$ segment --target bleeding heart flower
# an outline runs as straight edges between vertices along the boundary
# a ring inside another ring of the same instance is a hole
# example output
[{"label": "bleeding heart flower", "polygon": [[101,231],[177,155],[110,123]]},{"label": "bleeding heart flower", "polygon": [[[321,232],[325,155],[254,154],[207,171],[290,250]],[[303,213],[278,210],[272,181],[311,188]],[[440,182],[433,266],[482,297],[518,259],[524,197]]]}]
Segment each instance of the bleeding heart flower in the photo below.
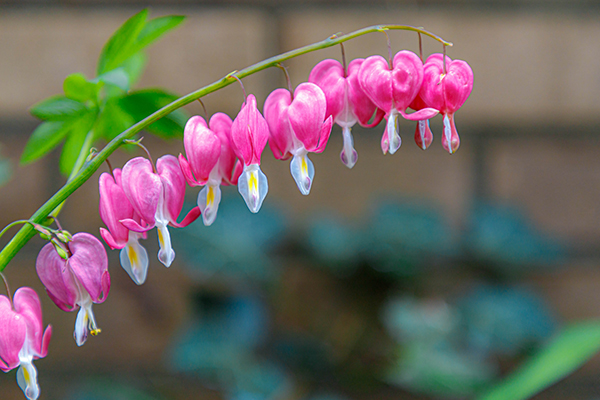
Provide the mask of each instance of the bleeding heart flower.
[{"label": "bleeding heart flower", "polygon": [[177,223],[177,218],[182,209],[185,195],[185,179],[178,162],[177,158],[171,155],[165,155],[157,160],[156,173],[150,161],[142,157],[137,157],[127,162],[123,168],[121,176],[122,188],[134,211],[147,226],[142,226],[139,222],[132,218],[120,220],[123,225],[134,232],[146,232],[156,226],[160,247],[158,255],[159,260],[168,268],[174,259],[175,255],[171,245],[170,235],[167,226],[185,227],[199,217],[200,213],[199,207],[194,207],[186,216],[181,223]]},{"label": "bleeding heart flower", "polygon": [[199,116],[194,116],[189,119],[184,130],[184,143],[187,159],[180,154],[179,160],[184,177],[190,186],[205,186],[200,192],[198,198],[198,206],[202,214],[203,221],[206,226],[212,225],[216,217],[221,197],[220,184],[227,185],[236,184],[242,168],[240,163],[236,161],[236,157],[231,144],[231,131],[232,121],[230,117],[223,113],[216,113],[211,118],[208,126],[203,118]]},{"label": "bleeding heart flower", "polygon": [[104,172],[100,177],[99,182],[100,203],[99,208],[101,219],[109,229],[100,228],[100,234],[111,249],[121,249],[120,256],[121,265],[136,284],[140,285],[144,283],[146,279],[149,261],[146,249],[139,244],[139,238],[146,238],[146,233],[141,233],[129,230],[119,221],[127,219],[132,219],[141,224],[141,218],[134,211],[122,188],[120,169],[113,169],[113,175]]},{"label": "bleeding heart flower", "polygon": [[243,170],[238,180],[238,190],[244,199],[251,212],[255,213],[259,211],[268,192],[268,182],[266,177],[260,168],[260,161],[262,152],[267,142],[269,135],[269,128],[265,119],[258,110],[255,96],[251,94],[242,106],[240,111],[233,122],[231,129],[231,142],[234,152],[244,165]]},{"label": "bleeding heart flower", "polygon": [[290,166],[291,172],[301,193],[305,195],[309,194],[314,176],[314,166],[307,156],[308,152],[320,153],[324,150],[330,135],[332,126],[332,116],[325,119],[327,103],[324,93],[315,83],[302,83],[296,88],[293,100],[289,91],[285,89],[277,89],[271,93],[265,101],[264,110],[270,133],[269,144],[276,159],[287,159],[293,156]]},{"label": "bleeding heart flower", "polygon": [[[309,81],[319,86],[324,92],[327,102],[326,116],[332,116],[335,123],[342,127],[343,141],[343,149],[340,154],[341,161],[349,168],[353,168],[357,160],[357,153],[353,145],[353,139],[350,128],[357,122],[364,127],[372,127],[379,124],[385,113],[374,104],[361,88],[358,79],[358,74],[364,59],[356,59],[350,62],[347,73],[341,63],[332,59],[326,59],[317,64],[312,70],[309,76]],[[372,123],[368,122],[376,110],[376,114]]]},{"label": "bleeding heart flower", "polygon": [[361,65],[358,78],[361,88],[378,107],[386,112],[387,125],[382,138],[381,145],[383,153],[395,153],[401,144],[397,119],[399,114],[410,120],[424,120],[432,117],[439,112],[432,108],[425,108],[411,114],[407,114],[406,110],[418,94],[423,80],[423,65],[418,56],[409,51],[404,50],[399,52],[394,56],[391,67],[383,56],[369,56]]},{"label": "bleeding heart flower", "polygon": [[76,307],[80,307],[75,324],[74,337],[78,346],[84,345],[88,334],[96,335],[101,332],[96,323],[92,309],[92,303],[103,303],[110,289],[110,276],[108,270],[108,262],[105,248],[97,238],[87,233],[76,233],[66,245],[68,257],[63,259],[57,251],[53,243],[46,244],[39,253],[36,262],[36,269],[39,277],[44,285],[49,296],[59,308],[68,312],[73,311]]},{"label": "bleeding heart flower", "polygon": [[53,329],[49,325],[43,331],[42,312],[39,297],[33,289],[26,287],[22,287],[15,292],[13,302],[6,296],[0,294],[0,370],[7,372],[19,366],[17,373],[17,382],[27,398],[33,400],[38,399],[40,391],[37,381],[37,372],[32,360],[45,357]]},{"label": "bleeding heart flower", "polygon": [[450,154],[454,153],[458,148],[460,144],[460,140],[454,122],[454,113],[462,106],[469,96],[473,87],[473,73],[471,68],[465,61],[459,60],[452,60],[446,56],[446,72],[444,75],[444,60],[442,54],[437,53],[430,56],[426,61],[424,68],[424,78],[422,86],[420,90],[420,96],[428,106],[438,109],[443,116],[444,132],[442,136],[442,145]]}]

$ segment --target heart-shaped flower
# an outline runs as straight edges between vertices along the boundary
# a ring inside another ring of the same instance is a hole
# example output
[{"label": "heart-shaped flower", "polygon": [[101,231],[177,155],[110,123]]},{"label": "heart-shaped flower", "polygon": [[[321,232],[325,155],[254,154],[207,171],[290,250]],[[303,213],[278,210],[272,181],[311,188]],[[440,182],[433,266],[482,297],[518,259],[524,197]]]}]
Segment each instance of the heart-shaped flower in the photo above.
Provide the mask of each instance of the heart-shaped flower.
[{"label": "heart-shaped flower", "polygon": [[471,68],[465,61],[459,60],[452,60],[446,56],[445,74],[444,71],[444,59],[442,54],[437,53],[430,56],[426,61],[424,68],[424,77],[422,86],[420,90],[420,96],[427,105],[436,109],[443,115],[444,132],[442,136],[442,145],[450,154],[454,153],[458,148],[460,144],[460,140],[455,126],[454,117],[454,113],[462,106],[469,96],[473,87],[473,73]]},{"label": "heart-shaped flower", "polygon": [[[319,86],[324,92],[327,102],[326,116],[332,116],[335,123],[342,127],[343,141],[343,147],[340,157],[342,161],[349,169],[355,165],[358,156],[353,144],[353,139],[350,128],[357,122],[364,127],[372,127],[378,124],[384,116],[384,112],[375,105],[363,91],[358,81],[358,73],[364,59],[357,59],[350,61],[347,73],[339,61],[331,59],[326,59],[317,64],[312,70],[309,76],[309,81]],[[376,111],[373,123],[368,122]]]},{"label": "heart-shaped flower", "polygon": [[234,152],[243,164],[243,171],[239,177],[238,182],[238,190],[244,199],[251,212],[255,213],[259,211],[268,192],[268,182],[266,177],[260,168],[261,155],[267,142],[269,135],[269,128],[265,119],[258,110],[255,96],[251,94],[242,106],[240,111],[233,122],[231,129],[231,142]]},{"label": "heart-shaped flower", "polygon": [[264,110],[270,133],[269,144],[276,159],[286,159],[293,157],[290,166],[291,172],[301,193],[305,195],[309,194],[314,176],[314,167],[307,155],[311,152],[320,153],[324,150],[330,135],[332,126],[332,116],[325,118],[327,104],[324,92],[314,83],[302,83],[295,89],[293,100],[289,91],[285,89],[277,89],[270,94],[265,101]]},{"label": "heart-shaped flower", "polygon": [[75,324],[74,337],[78,346],[84,345],[89,333],[96,336],[100,331],[97,326],[92,309],[92,303],[103,303],[110,289],[110,276],[108,270],[108,261],[105,249],[100,241],[92,235],[85,233],[76,233],[66,245],[68,256],[65,260],[57,251],[54,243],[48,243],[41,250],[36,261],[36,270],[40,279],[44,285],[49,296],[60,309],[70,312],[80,307]]},{"label": "heart-shaped flower", "polygon": [[399,114],[410,120],[421,120],[433,117],[439,112],[432,108],[426,108],[407,115],[406,110],[418,94],[423,80],[423,64],[417,55],[409,51],[404,50],[397,53],[394,57],[391,66],[382,56],[370,56],[362,64],[359,71],[359,82],[362,89],[379,108],[385,111],[387,122],[381,144],[383,153],[395,153],[401,144],[397,120]]}]

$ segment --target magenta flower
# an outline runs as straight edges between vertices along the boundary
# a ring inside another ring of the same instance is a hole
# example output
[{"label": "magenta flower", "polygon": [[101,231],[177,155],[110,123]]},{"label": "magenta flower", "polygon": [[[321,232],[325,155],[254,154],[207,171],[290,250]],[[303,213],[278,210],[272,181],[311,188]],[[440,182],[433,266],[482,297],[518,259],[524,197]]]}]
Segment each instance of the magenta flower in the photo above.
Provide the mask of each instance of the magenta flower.
[{"label": "magenta flower", "polygon": [[[384,116],[384,112],[375,105],[364,92],[358,83],[358,74],[364,59],[356,59],[350,62],[347,74],[341,63],[332,59],[326,59],[317,64],[312,70],[309,76],[309,81],[318,85],[323,91],[327,100],[327,109],[326,116],[332,116],[335,123],[342,127],[343,141],[343,148],[340,154],[341,161],[349,168],[353,168],[357,160],[357,153],[354,148],[351,127],[358,122],[362,127],[372,127],[378,124]],[[377,111],[373,122],[368,124],[375,111]]]},{"label": "magenta flower", "polygon": [[108,262],[105,248],[97,238],[87,233],[77,233],[66,245],[68,255],[67,259],[62,258],[57,251],[53,243],[46,244],[39,253],[36,262],[36,269],[39,277],[44,285],[49,296],[60,309],[69,312],[80,306],[75,325],[74,337],[78,346],[84,345],[89,332],[93,335],[100,333],[92,309],[92,303],[103,303],[110,289],[110,276],[108,270]]},{"label": "magenta flower", "polygon": [[473,87],[473,73],[471,68],[465,61],[459,60],[452,60],[446,56],[446,74],[444,74],[443,55],[438,53],[430,56],[426,61],[424,68],[424,78],[422,86],[420,90],[420,96],[427,105],[436,109],[443,115],[444,133],[442,136],[442,146],[451,154],[457,150],[460,144],[460,140],[454,122],[454,113],[462,106],[469,96]]},{"label": "magenta flower", "polygon": [[293,100],[289,91],[285,89],[277,89],[271,93],[265,101],[264,112],[270,131],[269,144],[275,158],[284,160],[293,156],[290,166],[291,172],[301,193],[305,195],[309,194],[314,176],[314,166],[307,156],[308,152],[320,153],[324,150],[330,135],[332,126],[332,116],[326,117],[327,102],[324,93],[315,83],[302,83],[296,88]]},{"label": "magenta flower", "polygon": [[231,129],[231,144],[236,155],[243,164],[243,171],[239,177],[238,182],[238,190],[244,199],[251,212],[255,213],[259,211],[268,192],[268,182],[266,177],[260,168],[260,161],[262,152],[267,142],[269,135],[269,128],[265,119],[257,109],[256,99],[254,95],[249,95],[246,101],[242,106],[240,111],[233,122]]},{"label": "magenta flower", "polygon": [[111,249],[121,249],[120,260],[122,266],[136,284],[141,285],[146,279],[148,267],[148,256],[145,248],[139,244],[139,238],[145,238],[146,234],[129,230],[119,221],[131,218],[141,224],[141,218],[136,215],[121,186],[121,177],[122,171],[114,168],[113,175],[104,172],[100,177],[99,182],[100,203],[99,208],[101,218],[109,230],[100,227],[100,234]]},{"label": "magenta flower", "polygon": [[223,113],[215,113],[210,120],[210,129],[202,117],[194,116],[189,119],[184,130],[184,145],[187,159],[180,154],[179,159],[181,169],[186,180],[190,186],[204,186],[198,196],[198,206],[201,211],[204,225],[208,226],[212,224],[216,217],[221,197],[220,184],[227,185],[236,184],[241,170],[241,164],[237,160],[231,144],[231,131],[232,121],[230,117]]},{"label": "magenta flower", "polygon": [[201,211],[195,206],[179,224],[176,220],[182,209],[185,195],[185,180],[177,159],[171,155],[165,155],[157,160],[156,173],[150,161],[142,157],[137,157],[128,161],[123,168],[121,176],[122,189],[126,197],[133,208],[134,214],[140,217],[143,225],[133,218],[126,218],[119,221],[126,227],[135,232],[146,232],[152,228],[157,227],[160,250],[159,248],[158,259],[168,268],[174,259],[175,255],[171,245],[170,235],[167,226],[185,227],[199,217]]},{"label": "magenta flower", "polygon": [[13,305],[8,297],[0,294],[0,370],[7,372],[19,366],[17,373],[17,382],[27,398],[33,400],[38,399],[40,391],[37,381],[37,372],[32,360],[46,357],[48,346],[52,333],[52,329],[50,325],[43,331],[42,312],[39,298],[34,290],[28,287],[22,287],[15,292]]},{"label": "magenta flower", "polygon": [[394,56],[391,69],[385,58],[378,56],[368,57],[361,65],[358,78],[361,87],[377,107],[385,111],[387,122],[381,143],[383,153],[395,153],[401,144],[397,119],[399,114],[410,120],[421,120],[433,117],[439,112],[432,108],[425,108],[408,115],[405,111],[418,94],[423,80],[423,65],[418,56],[409,51],[404,50],[399,52]]}]

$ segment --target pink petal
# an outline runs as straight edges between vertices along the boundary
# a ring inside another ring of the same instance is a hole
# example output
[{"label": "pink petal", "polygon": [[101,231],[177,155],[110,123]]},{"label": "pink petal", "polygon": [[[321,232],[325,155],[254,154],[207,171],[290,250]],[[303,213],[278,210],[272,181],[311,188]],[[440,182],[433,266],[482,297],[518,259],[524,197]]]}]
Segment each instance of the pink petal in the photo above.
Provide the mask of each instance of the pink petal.
[{"label": "pink petal", "polygon": [[[348,87],[348,100],[351,106],[352,111],[361,126],[366,127],[372,127],[377,125],[383,118],[385,113],[376,106],[367,95],[360,86],[358,77],[360,69],[365,59],[356,59],[351,61],[348,67],[348,75],[347,79]],[[375,112],[376,112],[373,122],[369,124],[369,121]]]},{"label": "pink petal", "polygon": [[[30,348],[37,358],[46,356],[48,338],[44,337],[48,334],[43,332],[42,312],[40,301],[36,292],[32,289],[28,287],[22,287],[15,292],[13,300],[15,309],[17,313],[24,317],[27,327],[27,338]],[[43,339],[47,342],[43,346]]]},{"label": "pink petal", "polygon": [[424,69],[424,80],[420,91],[420,95],[428,106],[436,108],[445,113],[453,113],[459,109],[464,103],[472,91],[473,83],[473,73],[469,65],[465,62],[461,60],[452,60],[446,56],[446,75],[444,75],[442,54],[433,54],[427,59]]},{"label": "pink petal", "polygon": [[446,110],[447,112],[452,113],[458,110],[462,106],[469,96],[472,90],[473,84],[473,73],[469,65],[465,62],[461,60],[453,60],[447,68],[447,73],[443,80],[444,90],[445,90]]},{"label": "pink petal", "polygon": [[109,231],[103,228],[100,228],[100,234],[103,239],[112,250],[116,249],[120,249],[124,247],[125,245],[124,243],[122,247],[120,247],[122,246],[118,243],[116,241],[110,233]]},{"label": "pink petal", "polygon": [[296,137],[303,143],[305,148],[309,151],[313,151],[326,143],[329,134],[322,138],[321,135],[322,126],[325,118],[327,104],[325,96],[322,90],[316,85],[312,83],[302,83],[296,89],[294,93],[294,98],[288,110],[289,122]]},{"label": "pink petal", "polygon": [[261,153],[266,145],[269,134],[269,129],[266,121],[257,108],[255,95],[250,94],[233,122],[231,132],[232,145],[237,157],[241,159],[246,166],[253,164],[260,164]]},{"label": "pink petal", "polygon": [[199,184],[203,184],[207,181],[211,171],[217,163],[221,150],[220,141],[217,135],[209,129],[203,118],[199,116],[192,116],[187,123],[184,132],[184,145],[188,161],[195,177]]},{"label": "pink petal", "polygon": [[366,58],[362,63],[359,70],[358,79],[360,87],[376,106],[388,113],[391,111],[393,105],[392,84],[392,73],[389,68],[387,60],[381,56],[377,55]]},{"label": "pink petal", "polygon": [[281,88],[273,91],[266,99],[264,105],[264,113],[269,129],[269,145],[276,159],[284,160],[291,157],[291,151],[293,144],[293,134],[288,115],[288,110],[292,101],[290,91]]},{"label": "pink petal", "polygon": [[331,133],[333,122],[332,118],[330,115],[321,126],[321,131],[319,137],[319,142],[316,148],[312,152],[319,153],[323,152],[329,139]]},{"label": "pink petal", "polygon": [[133,219],[125,219],[118,221],[121,223],[128,229],[135,232],[142,233],[145,235],[146,232],[154,228],[155,226],[155,222],[151,225],[144,224],[144,225],[141,224],[137,221]]},{"label": "pink petal", "polygon": [[36,270],[41,281],[45,286],[47,291],[52,294],[51,298],[59,308],[65,311],[73,311],[75,307],[77,298],[77,287],[70,269],[66,265],[66,261],[59,256],[52,243],[47,243],[41,250],[36,260]]},{"label": "pink petal", "polygon": [[393,95],[394,107],[399,111],[407,108],[418,94],[423,81],[423,64],[419,57],[414,53],[407,50],[399,51],[394,57],[392,74],[393,78]]},{"label": "pink petal", "polygon": [[179,161],[180,167],[186,181],[191,187],[200,186],[203,184],[197,180],[194,176],[190,165],[183,155],[179,153]]},{"label": "pink petal", "polygon": [[178,223],[175,221],[171,221],[170,224],[178,228],[182,228],[187,226],[196,220],[201,214],[201,213],[200,209],[196,206],[197,207],[192,208],[180,223]]},{"label": "pink petal", "polygon": [[176,222],[177,219],[182,209],[185,196],[185,190],[186,188],[185,179],[181,171],[177,158],[171,155],[165,155],[157,160],[157,171],[160,177],[163,186],[164,204],[164,210],[167,211],[167,216],[170,222]]},{"label": "pink petal", "polygon": [[237,160],[235,165],[230,183],[232,185],[236,185],[238,184],[238,180],[241,175],[243,171],[244,167],[243,163],[238,160]]},{"label": "pink petal", "polygon": [[448,115],[444,116],[444,131],[442,135],[442,144],[443,148],[451,154],[455,153],[458,149],[460,145],[460,139],[457,131],[455,126],[454,117],[453,113]]},{"label": "pink petal", "polygon": [[[133,217],[133,209],[120,185],[115,180],[111,174],[107,173],[103,173],[100,177],[99,182],[99,189],[100,197],[99,208],[100,216],[110,232],[113,243],[108,245],[112,248],[122,248],[127,242],[129,233],[127,228],[122,225],[119,220]],[[113,173],[120,179],[121,170],[116,169]]]},{"label": "pink petal", "polygon": [[344,104],[346,100],[346,79],[343,67],[339,61],[331,59],[327,59],[318,63],[311,71],[308,81],[317,85],[321,88],[325,95],[327,103],[326,116],[331,116],[335,119],[340,114],[344,108]]},{"label": "pink petal", "polygon": [[433,135],[430,128],[428,120],[418,121],[416,128],[415,133],[414,139],[415,137],[415,142],[421,149],[426,150],[431,144],[433,140]]},{"label": "pink petal", "polygon": [[25,342],[27,334],[27,324],[25,319],[20,317],[12,308],[9,300],[5,295],[0,295],[0,370],[6,372],[18,366],[20,362],[18,355]]},{"label": "pink petal", "polygon": [[161,178],[153,172],[152,164],[146,159],[141,157],[137,157],[128,161],[123,168],[121,176],[123,189],[135,212],[145,221],[150,225],[153,226],[155,222],[155,216],[158,204],[162,194],[162,185]]},{"label": "pink petal", "polygon": [[209,124],[211,130],[218,136],[221,145],[221,149],[218,164],[218,169],[220,177],[227,182],[231,179],[232,173],[236,160],[236,156],[231,143],[231,127],[233,122],[230,117],[226,114],[218,112],[211,117]]},{"label": "pink petal", "polygon": [[85,290],[88,292],[94,303],[100,303],[105,299],[110,287],[110,281],[108,277],[108,286],[104,274],[108,269],[108,263],[106,251],[100,241],[95,237],[87,233],[78,233],[73,236],[73,240],[69,243],[69,247],[73,255],[69,258],[68,262],[75,276],[79,281]]},{"label": "pink petal", "polygon": [[422,109],[409,114],[405,113],[403,110],[399,110],[399,113],[406,119],[413,121],[417,121],[422,120],[429,119],[435,116],[439,113],[437,109],[431,108],[424,108]]}]

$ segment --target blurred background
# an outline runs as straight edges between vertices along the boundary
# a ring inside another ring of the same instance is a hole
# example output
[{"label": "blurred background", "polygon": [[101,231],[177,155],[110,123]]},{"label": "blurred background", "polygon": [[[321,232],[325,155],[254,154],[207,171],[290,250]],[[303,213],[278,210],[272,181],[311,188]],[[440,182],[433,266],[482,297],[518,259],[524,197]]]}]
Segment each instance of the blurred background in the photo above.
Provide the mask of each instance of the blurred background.
[{"label": "blurred background", "polygon": [[[291,179],[288,163],[276,160],[266,148],[262,164],[271,189],[259,214],[251,215],[235,188],[223,188],[223,202],[214,226],[204,227],[200,221],[172,233],[177,259],[168,271],[153,255],[158,251],[154,232],[144,244],[152,257],[147,282],[138,288],[120,267],[117,252],[109,252],[112,287],[107,302],[94,308],[102,333],[78,349],[71,336],[76,313],[63,313],[48,299],[34,271],[35,258],[43,242],[34,238],[4,271],[13,287],[33,286],[42,298],[45,320],[54,330],[48,357],[37,362],[43,399],[159,399],[304,400],[471,398],[526,360],[566,323],[600,317],[600,100],[600,4],[594,1],[482,0],[315,1],[241,0],[217,1],[159,0],[144,2],[132,0],[0,0],[0,223],[27,218],[66,181],[58,171],[59,151],[25,168],[17,165],[26,141],[39,122],[27,110],[45,97],[61,93],[64,77],[77,71],[91,77],[104,42],[127,18],[150,4],[152,15],[187,14],[186,23],[150,48],[146,71],[137,87],[163,87],[183,95],[264,58],[341,33],[380,23],[418,25],[454,43],[447,55],[470,62],[475,78],[473,93],[455,117],[462,147],[449,156],[441,147],[441,117],[433,119],[434,143],[425,153],[413,143],[414,122],[400,121],[403,145],[394,156],[380,154],[382,127],[353,130],[359,163],[350,171],[340,162],[341,130],[336,125],[325,153],[311,156],[317,172],[310,196],[302,196]],[[99,233],[97,176],[71,196],[59,219],[66,230]],[[538,399],[600,399],[600,358],[596,357],[573,375],[538,395]],[[340,58],[339,46],[286,61],[293,87],[306,80],[312,67],[323,58]],[[238,86],[232,85],[203,99],[209,114],[222,110],[234,118],[244,98]],[[243,79],[247,92],[256,94],[260,108],[269,92],[286,84],[281,71],[274,69]],[[385,35],[371,34],[345,43],[347,59],[387,53]],[[181,140],[164,141],[146,134],[144,142],[155,157],[184,152]],[[392,50],[419,50],[416,33],[390,31]],[[12,372],[0,378],[1,399],[23,398]],[[109,159],[118,168],[137,152],[118,152]],[[424,55],[442,51],[439,43],[424,37]],[[184,108],[188,115],[204,114],[198,103]],[[188,189],[190,209],[199,189]]]}]

